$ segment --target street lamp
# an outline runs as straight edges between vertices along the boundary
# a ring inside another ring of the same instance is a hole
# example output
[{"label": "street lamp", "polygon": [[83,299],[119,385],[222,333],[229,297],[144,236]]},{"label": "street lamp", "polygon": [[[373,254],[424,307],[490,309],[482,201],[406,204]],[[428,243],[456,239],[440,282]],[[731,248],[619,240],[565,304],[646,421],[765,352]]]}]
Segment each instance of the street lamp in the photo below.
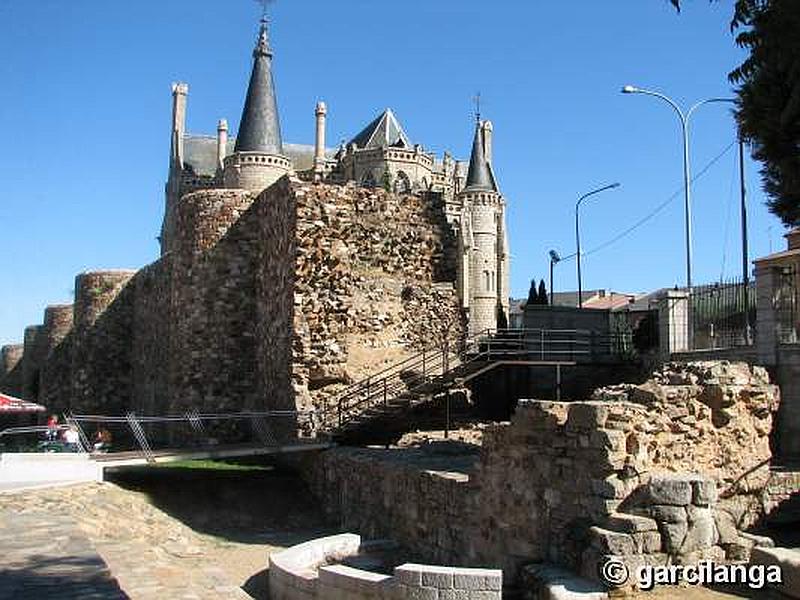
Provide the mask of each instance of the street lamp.
[{"label": "street lamp", "polygon": [[689,141],[689,120],[691,116],[700,106],[711,103],[724,102],[734,102],[730,98],[712,98],[700,101],[693,105],[685,112],[679,107],[677,103],[664,94],[654,91],[640,88],[630,85],[625,85],[621,91],[626,94],[642,94],[656,97],[669,104],[675,111],[680,119],[682,132],[683,146],[684,192],[685,239],[686,251],[686,270],[687,288],[691,293],[692,285],[692,248],[691,187]]},{"label": "street lamp", "polygon": [[550,293],[549,297],[549,301],[550,307],[554,305],[553,275],[554,265],[562,260],[560,256],[556,250],[551,249],[549,252],[550,262],[550,285],[549,289]]},{"label": "street lamp", "polygon": [[579,308],[582,308],[582,286],[581,263],[580,233],[579,228],[579,208],[582,202],[589,197],[604,191],[620,187],[620,183],[614,183],[591,191],[581,196],[576,204],[575,211],[576,245],[577,272],[578,286],[578,304]]}]

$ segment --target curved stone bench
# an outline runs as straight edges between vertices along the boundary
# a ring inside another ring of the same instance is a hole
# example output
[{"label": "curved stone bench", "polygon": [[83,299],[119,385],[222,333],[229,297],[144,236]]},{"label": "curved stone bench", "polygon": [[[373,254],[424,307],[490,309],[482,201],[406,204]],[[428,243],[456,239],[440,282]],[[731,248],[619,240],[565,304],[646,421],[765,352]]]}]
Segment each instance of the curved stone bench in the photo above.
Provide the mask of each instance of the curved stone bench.
[{"label": "curved stone bench", "polygon": [[366,571],[335,563],[370,548],[370,544],[362,544],[360,536],[353,534],[342,534],[309,541],[270,556],[269,583],[272,600],[400,600],[419,597],[434,600],[500,600],[502,592],[502,571],[498,569],[477,569],[424,565],[408,563],[395,568],[392,576]]}]

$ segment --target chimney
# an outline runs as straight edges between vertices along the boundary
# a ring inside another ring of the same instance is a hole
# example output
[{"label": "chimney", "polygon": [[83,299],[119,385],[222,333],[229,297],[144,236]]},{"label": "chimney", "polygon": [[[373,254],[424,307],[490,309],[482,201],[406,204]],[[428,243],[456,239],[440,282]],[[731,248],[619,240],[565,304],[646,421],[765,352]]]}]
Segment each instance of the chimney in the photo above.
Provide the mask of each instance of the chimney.
[{"label": "chimney", "polygon": [[184,141],[187,99],[189,88],[187,83],[175,83],[172,87],[173,103],[172,126],[171,159],[175,163],[181,168],[183,167],[184,155]]},{"label": "chimney", "polygon": [[314,167],[315,173],[318,178],[322,176],[324,170],[325,158],[326,117],[327,113],[327,108],[325,103],[321,101],[317,103],[315,112],[316,120],[316,130],[315,153]]},{"label": "chimney", "polygon": [[487,163],[491,164],[492,160],[493,126],[492,122],[487,120],[481,123],[481,129],[483,140],[485,159]]},{"label": "chimney", "polygon": [[228,124],[226,119],[220,119],[218,123],[217,132],[217,170],[221,172],[224,168],[224,160],[227,154],[228,134]]}]

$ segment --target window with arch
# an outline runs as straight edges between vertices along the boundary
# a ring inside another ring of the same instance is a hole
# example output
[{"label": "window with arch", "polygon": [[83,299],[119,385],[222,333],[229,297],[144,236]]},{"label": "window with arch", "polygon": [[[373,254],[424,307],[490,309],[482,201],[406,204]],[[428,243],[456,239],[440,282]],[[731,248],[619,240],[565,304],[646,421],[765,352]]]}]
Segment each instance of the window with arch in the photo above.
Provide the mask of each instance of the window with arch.
[{"label": "window with arch", "polygon": [[483,271],[484,281],[484,287],[486,291],[491,291],[491,273],[488,271]]}]

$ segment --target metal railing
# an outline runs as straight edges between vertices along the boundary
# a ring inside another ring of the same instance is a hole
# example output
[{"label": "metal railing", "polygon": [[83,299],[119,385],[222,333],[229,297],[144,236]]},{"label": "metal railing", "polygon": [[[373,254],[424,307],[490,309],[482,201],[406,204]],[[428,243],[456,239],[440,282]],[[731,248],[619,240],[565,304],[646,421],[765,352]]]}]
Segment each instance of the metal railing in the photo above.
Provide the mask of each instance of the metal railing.
[{"label": "metal railing", "polygon": [[323,428],[341,428],[371,408],[399,403],[410,403],[414,396],[434,395],[487,369],[493,364],[502,362],[575,363],[585,363],[620,358],[624,349],[630,347],[630,334],[602,334],[585,330],[504,329],[500,330],[487,330],[458,344],[442,344],[428,347],[408,358],[347,387],[331,400],[327,408],[319,413],[319,425]]},{"label": "metal railing", "polygon": [[132,412],[122,416],[72,414],[66,415],[67,427],[73,426],[78,430],[83,451],[90,451],[94,449],[93,437],[87,435],[93,427],[97,432],[106,431],[112,441],[103,448],[105,453],[136,452],[150,462],[154,462],[158,451],[198,450],[227,445],[242,445],[266,447],[276,447],[284,443],[296,443],[298,430],[311,419],[311,413],[294,411],[260,411],[206,414],[194,410],[183,414],[156,416],[138,415]]}]

